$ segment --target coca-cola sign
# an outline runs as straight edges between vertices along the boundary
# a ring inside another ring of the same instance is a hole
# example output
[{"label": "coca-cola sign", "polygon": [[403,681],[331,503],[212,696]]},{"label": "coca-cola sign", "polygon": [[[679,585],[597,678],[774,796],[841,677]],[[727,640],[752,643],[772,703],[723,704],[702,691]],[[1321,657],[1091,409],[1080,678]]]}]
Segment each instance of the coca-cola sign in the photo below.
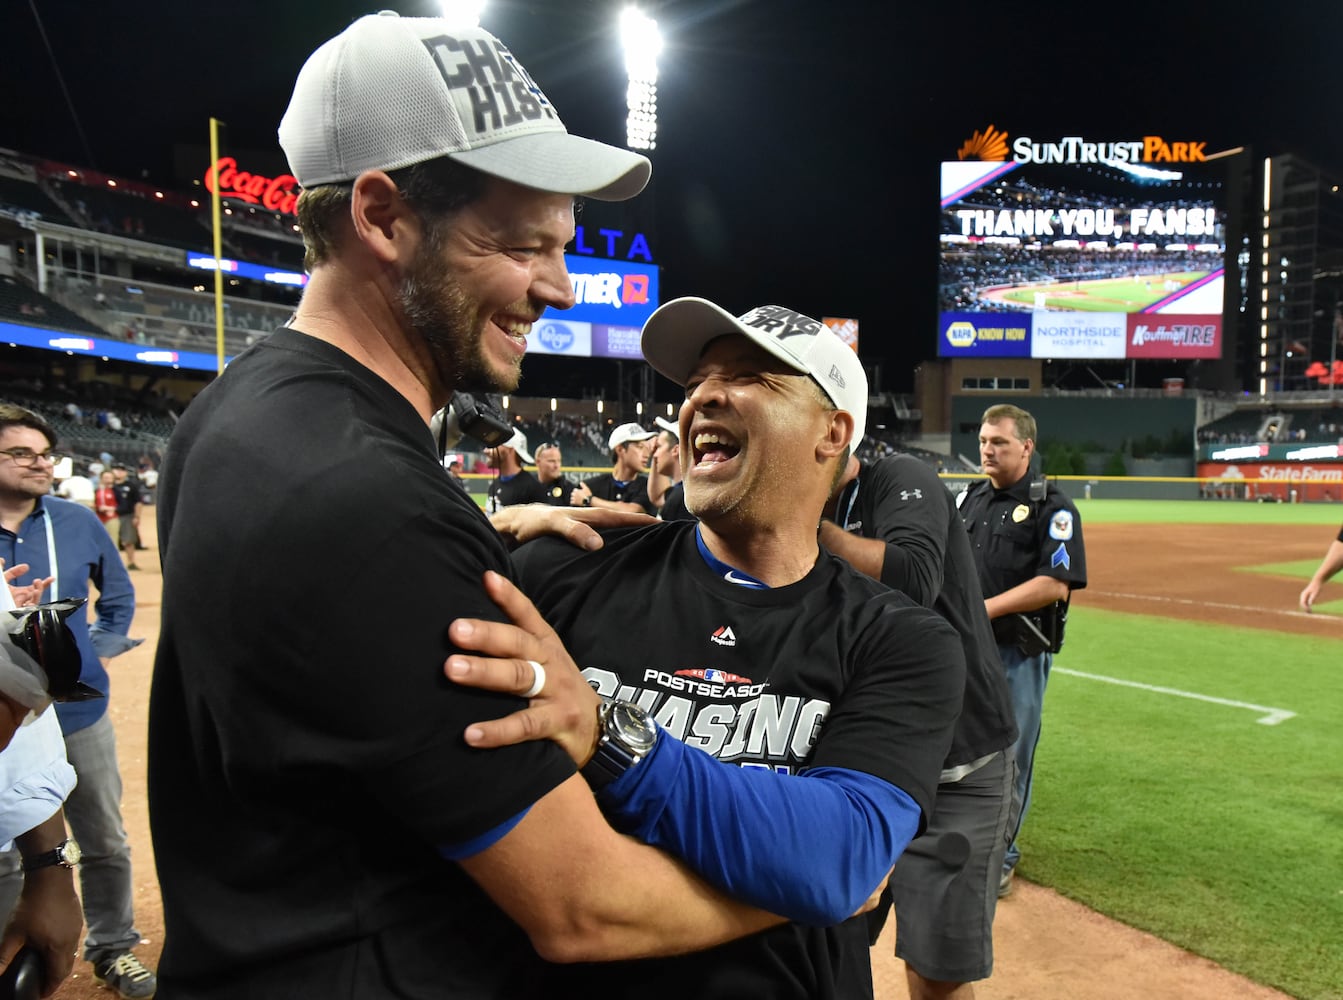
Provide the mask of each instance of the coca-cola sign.
[{"label": "coca-cola sign", "polygon": [[294,215],[299,191],[297,179],[289,174],[282,174],[273,178],[240,170],[234,157],[221,157],[205,172],[204,181],[205,188],[213,193],[217,189],[220,196],[258,205],[268,210]]}]

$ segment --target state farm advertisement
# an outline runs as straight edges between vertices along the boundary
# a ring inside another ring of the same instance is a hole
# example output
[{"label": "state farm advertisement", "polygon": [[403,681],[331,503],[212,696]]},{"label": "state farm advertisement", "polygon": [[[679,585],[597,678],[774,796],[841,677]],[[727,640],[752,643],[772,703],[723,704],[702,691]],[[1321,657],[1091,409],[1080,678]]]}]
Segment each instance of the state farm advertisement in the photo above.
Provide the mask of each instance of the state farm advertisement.
[{"label": "state farm advertisement", "polygon": [[1309,462],[1297,463],[1251,462],[1238,463],[1200,462],[1197,469],[1198,478],[1208,480],[1202,485],[1205,493],[1256,499],[1263,498],[1284,501],[1343,500],[1343,464]]}]

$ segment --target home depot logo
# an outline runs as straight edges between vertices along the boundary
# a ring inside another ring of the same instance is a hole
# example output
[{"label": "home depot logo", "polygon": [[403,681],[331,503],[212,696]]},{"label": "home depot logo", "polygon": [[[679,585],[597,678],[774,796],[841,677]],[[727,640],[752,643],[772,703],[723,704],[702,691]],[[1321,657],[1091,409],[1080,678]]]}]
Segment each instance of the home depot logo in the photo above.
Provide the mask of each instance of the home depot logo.
[{"label": "home depot logo", "polygon": [[736,645],[736,638],[731,626],[721,626],[712,633],[710,637],[711,641],[722,646],[726,646],[731,647]]},{"label": "home depot logo", "polygon": [[1139,140],[1115,141],[1091,141],[1079,136],[1067,136],[1053,142],[1038,142],[1027,136],[1019,136],[1008,145],[1008,134],[990,125],[984,130],[975,132],[957,151],[958,160],[1006,161],[1010,159],[1018,163],[1102,164],[1109,162],[1132,163],[1194,163],[1207,161],[1206,141],[1169,141],[1159,136],[1144,136]]}]

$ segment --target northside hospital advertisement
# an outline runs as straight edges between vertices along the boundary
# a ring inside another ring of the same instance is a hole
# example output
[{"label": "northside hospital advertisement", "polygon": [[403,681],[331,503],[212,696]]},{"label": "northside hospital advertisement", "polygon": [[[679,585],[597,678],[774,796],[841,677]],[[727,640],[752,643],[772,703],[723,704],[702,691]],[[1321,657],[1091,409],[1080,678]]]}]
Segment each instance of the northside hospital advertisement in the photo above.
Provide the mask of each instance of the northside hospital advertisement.
[{"label": "northside hospital advertisement", "polygon": [[941,208],[938,353],[940,357],[1075,359],[1215,359],[1221,357],[1226,241],[1222,165],[1207,162],[1203,143],[1171,142],[1152,136],[1126,142],[1093,142],[1074,137],[1046,142],[1020,136],[1014,141],[990,128],[986,137],[977,134],[960,152],[968,158],[941,164]]}]

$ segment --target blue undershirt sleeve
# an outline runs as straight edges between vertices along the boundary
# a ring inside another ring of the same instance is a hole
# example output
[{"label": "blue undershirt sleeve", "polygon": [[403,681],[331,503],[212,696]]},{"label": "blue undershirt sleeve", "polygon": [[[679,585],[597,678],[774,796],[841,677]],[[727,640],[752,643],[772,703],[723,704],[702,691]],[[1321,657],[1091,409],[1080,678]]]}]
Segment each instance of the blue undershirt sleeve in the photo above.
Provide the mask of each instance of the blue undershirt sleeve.
[{"label": "blue undershirt sleeve", "polygon": [[831,926],[846,920],[864,903],[917,832],[922,811],[905,791],[870,774],[843,768],[814,768],[797,775],[727,765],[663,732],[653,752],[601,792],[598,799],[615,825],[637,838],[683,859],[693,870],[731,896],[806,926]]},{"label": "blue undershirt sleeve", "polygon": [[437,849],[440,856],[448,860],[457,861],[467,858],[479,853],[500,840],[508,833],[527,815],[531,807],[529,806],[517,814],[507,819],[495,827],[466,842],[448,845],[440,845]]}]

